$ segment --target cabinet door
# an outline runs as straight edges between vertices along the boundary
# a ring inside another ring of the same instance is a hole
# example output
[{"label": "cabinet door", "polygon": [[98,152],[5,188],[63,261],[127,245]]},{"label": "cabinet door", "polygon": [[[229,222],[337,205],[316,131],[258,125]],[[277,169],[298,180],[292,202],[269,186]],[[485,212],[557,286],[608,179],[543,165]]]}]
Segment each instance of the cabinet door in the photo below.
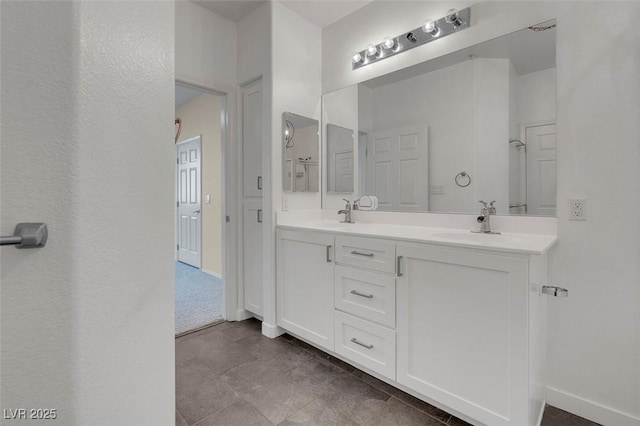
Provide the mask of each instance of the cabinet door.
[{"label": "cabinet door", "polygon": [[244,309],[258,315],[263,315],[263,287],[262,282],[263,276],[262,272],[263,260],[262,235],[263,231],[262,222],[262,211],[261,202],[257,201],[245,201],[244,207],[243,236],[243,278],[244,300]]},{"label": "cabinet door", "polygon": [[397,246],[397,255],[401,256],[397,281],[397,378],[398,382],[481,422],[492,425],[526,425],[528,406],[528,358],[527,333],[528,263],[527,258],[434,246],[405,244]]},{"label": "cabinet door", "polygon": [[262,81],[261,80],[247,86],[242,89],[242,147],[243,169],[243,186],[244,197],[260,197],[262,194],[262,168],[263,134],[263,106]]},{"label": "cabinet door", "polygon": [[297,231],[277,230],[277,323],[280,327],[329,350],[333,350],[333,300],[334,296],[333,277],[333,236],[320,233]]}]

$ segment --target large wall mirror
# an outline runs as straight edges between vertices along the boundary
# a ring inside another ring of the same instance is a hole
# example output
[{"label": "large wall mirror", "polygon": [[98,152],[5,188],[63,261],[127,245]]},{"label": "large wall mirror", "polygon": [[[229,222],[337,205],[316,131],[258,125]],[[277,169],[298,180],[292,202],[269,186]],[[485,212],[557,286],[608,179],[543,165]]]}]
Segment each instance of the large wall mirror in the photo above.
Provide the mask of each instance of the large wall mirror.
[{"label": "large wall mirror", "polygon": [[478,200],[495,201],[498,214],[555,215],[556,207],[556,32],[553,20],[429,61],[323,95],[323,135],[325,163],[323,174],[326,190],[323,195],[323,207],[334,208],[332,200],[365,195],[377,195],[379,210],[478,213]]},{"label": "large wall mirror", "polygon": [[318,121],[310,118],[288,112],[284,112],[282,121],[283,165],[283,189],[287,192],[319,192],[319,136]]}]

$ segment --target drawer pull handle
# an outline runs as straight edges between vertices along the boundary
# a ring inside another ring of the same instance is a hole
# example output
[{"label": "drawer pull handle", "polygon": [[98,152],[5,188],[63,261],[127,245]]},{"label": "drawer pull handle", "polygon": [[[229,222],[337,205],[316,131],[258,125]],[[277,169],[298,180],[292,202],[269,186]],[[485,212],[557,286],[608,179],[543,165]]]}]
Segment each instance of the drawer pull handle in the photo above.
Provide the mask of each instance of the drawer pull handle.
[{"label": "drawer pull handle", "polygon": [[399,277],[403,276],[402,272],[401,271],[401,264],[403,256],[397,256],[397,260],[396,267],[397,276]]},{"label": "drawer pull handle", "polygon": [[326,248],[326,262],[331,264],[332,260],[330,256],[330,252],[332,245],[327,245]]},{"label": "drawer pull handle", "polygon": [[372,253],[365,253],[357,251],[353,250],[355,251],[351,251],[351,254],[356,255],[368,257],[372,257],[375,255]]},{"label": "drawer pull handle", "polygon": [[363,343],[359,341],[358,341],[355,337],[350,340],[351,342],[366,348],[367,349],[371,349],[375,346],[372,345]]},{"label": "drawer pull handle", "polygon": [[352,290],[350,293],[355,295],[371,299],[372,298],[374,297],[373,294],[367,294],[361,293],[356,290]]}]

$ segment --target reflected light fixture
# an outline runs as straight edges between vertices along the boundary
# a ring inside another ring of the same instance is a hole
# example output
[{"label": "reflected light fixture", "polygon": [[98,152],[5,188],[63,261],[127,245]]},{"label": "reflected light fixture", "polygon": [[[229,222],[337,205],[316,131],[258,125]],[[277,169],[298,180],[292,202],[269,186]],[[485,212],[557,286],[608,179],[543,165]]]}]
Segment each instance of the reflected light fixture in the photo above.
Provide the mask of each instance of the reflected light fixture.
[{"label": "reflected light fixture", "polygon": [[429,20],[419,27],[415,29],[399,35],[395,37],[385,37],[382,42],[376,45],[369,44],[364,50],[354,53],[352,57],[352,69],[357,69],[421,45],[457,32],[470,26],[470,8],[466,8],[461,10],[450,9],[444,17],[436,20]]}]

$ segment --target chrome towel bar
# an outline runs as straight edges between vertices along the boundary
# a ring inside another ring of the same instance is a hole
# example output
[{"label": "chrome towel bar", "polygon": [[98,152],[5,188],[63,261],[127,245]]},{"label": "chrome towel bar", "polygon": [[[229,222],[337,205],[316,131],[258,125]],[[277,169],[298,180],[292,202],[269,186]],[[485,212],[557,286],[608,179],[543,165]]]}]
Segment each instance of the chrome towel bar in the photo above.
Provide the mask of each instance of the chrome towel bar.
[{"label": "chrome towel bar", "polygon": [[48,230],[45,223],[20,223],[16,225],[13,236],[0,236],[0,245],[14,245],[15,247],[20,249],[25,248],[36,248],[45,247],[48,235]]}]

